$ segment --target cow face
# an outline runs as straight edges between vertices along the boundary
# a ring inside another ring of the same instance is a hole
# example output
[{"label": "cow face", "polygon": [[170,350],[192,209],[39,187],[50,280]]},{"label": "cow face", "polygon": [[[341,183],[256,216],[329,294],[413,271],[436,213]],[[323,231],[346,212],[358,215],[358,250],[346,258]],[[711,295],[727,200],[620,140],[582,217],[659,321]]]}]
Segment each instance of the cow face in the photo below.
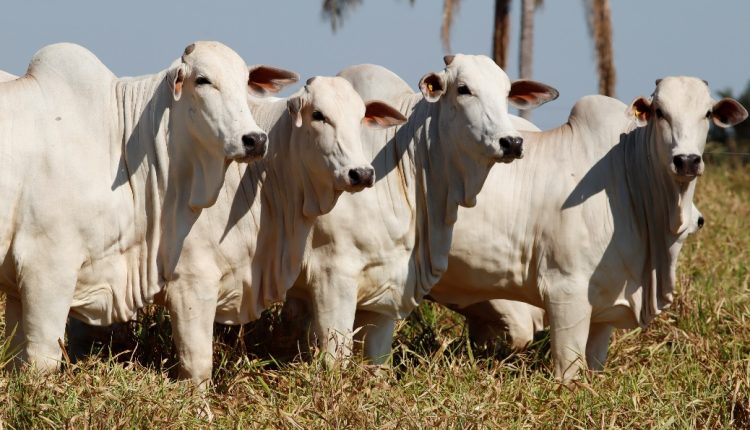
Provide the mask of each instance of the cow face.
[{"label": "cow face", "polygon": [[[403,123],[406,119],[399,112],[382,102],[374,102],[366,105],[347,80],[339,77],[317,77],[309,79],[304,88],[288,99],[287,106],[294,125],[291,140],[295,146],[291,150],[299,155],[305,174],[305,181],[313,183],[306,185],[316,190],[317,198],[322,198],[326,195],[334,197],[343,191],[356,192],[373,185],[375,180],[375,172],[363,152],[361,140],[361,124],[366,124],[387,127]],[[333,202],[327,201],[312,205],[321,208],[331,206]],[[306,203],[308,215],[324,211],[314,210]]]},{"label": "cow face", "polygon": [[523,156],[523,140],[512,124],[508,112],[508,102],[519,108],[531,108],[557,98],[558,92],[553,88],[537,82],[525,80],[511,83],[505,72],[486,56],[458,55],[445,57],[446,68],[441,72],[427,74],[420,81],[419,86],[427,102],[440,102],[440,129],[441,137],[453,142],[476,159],[492,162],[509,162]]},{"label": "cow face", "polygon": [[247,102],[248,91],[258,94],[264,94],[278,91],[286,84],[296,82],[297,74],[263,66],[248,68],[239,55],[229,48],[217,42],[196,42],[186,48],[179,64],[171,69],[168,75],[173,91],[175,107],[185,113],[186,126],[190,135],[210,157],[231,160],[247,161],[264,156],[266,151],[267,134],[257,126],[251,114]]},{"label": "cow face", "polygon": [[703,153],[710,121],[721,127],[728,127],[739,123],[748,116],[747,112],[736,100],[726,98],[715,103],[711,97],[707,83],[700,79],[688,77],[669,77],[656,81],[656,90],[650,100],[642,97],[636,99],[630,106],[630,111],[639,125],[653,124],[657,145],[656,152],[660,161],[672,174],[677,182],[689,182],[702,174],[704,170]]}]

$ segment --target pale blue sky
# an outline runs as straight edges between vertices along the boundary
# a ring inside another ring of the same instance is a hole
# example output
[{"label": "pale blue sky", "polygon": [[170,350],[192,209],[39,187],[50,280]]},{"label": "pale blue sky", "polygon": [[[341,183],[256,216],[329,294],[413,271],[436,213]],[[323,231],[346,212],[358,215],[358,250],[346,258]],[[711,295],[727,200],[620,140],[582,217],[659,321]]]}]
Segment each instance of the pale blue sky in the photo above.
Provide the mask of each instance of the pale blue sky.
[{"label": "pale blue sky", "polygon": [[[117,75],[136,75],[155,72],[167,66],[193,40],[220,40],[239,52],[248,63],[266,63],[297,71],[304,77],[334,73],[348,65],[367,62],[388,66],[414,87],[424,73],[442,68],[442,53],[439,36],[442,0],[417,0],[412,8],[407,0],[367,0],[349,16],[336,35],[321,17],[321,0],[227,1],[143,1],[68,0],[64,1],[29,1],[4,4],[0,20],[0,69],[19,74],[24,72],[32,54],[46,44],[63,41],[80,43],[95,52]],[[656,78],[674,74],[694,75],[709,80],[712,89],[732,88],[736,92],[742,90],[750,79],[750,0],[612,0],[618,99],[628,102],[638,95],[650,95]],[[597,91],[591,41],[588,37],[581,0],[547,0],[536,18],[534,78],[557,87],[562,97],[536,111],[532,120],[544,129],[563,123],[575,99]],[[454,28],[453,47],[455,52],[489,54],[494,0],[463,0]],[[513,48],[507,73],[513,78],[517,77],[518,0],[513,0]]]}]

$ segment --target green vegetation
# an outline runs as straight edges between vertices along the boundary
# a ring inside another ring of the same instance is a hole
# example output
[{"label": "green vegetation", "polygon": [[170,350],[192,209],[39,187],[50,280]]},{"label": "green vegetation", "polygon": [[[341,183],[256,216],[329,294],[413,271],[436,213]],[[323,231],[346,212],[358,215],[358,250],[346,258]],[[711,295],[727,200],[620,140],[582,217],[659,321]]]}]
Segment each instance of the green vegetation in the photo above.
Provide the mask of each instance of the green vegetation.
[{"label": "green vegetation", "polygon": [[[278,313],[269,313],[261,324],[218,331],[215,352],[215,386],[206,398],[215,416],[212,425],[218,428],[578,428],[750,428],[750,232],[750,170],[745,166],[726,167],[709,158],[706,175],[699,181],[697,203],[706,218],[706,227],[686,244],[679,268],[680,285],[674,306],[645,331],[617,332],[610,348],[610,360],[604,373],[588,375],[574,390],[558,386],[552,379],[547,337],[542,336],[528,353],[510,356],[502,351],[473,350],[459,316],[428,302],[399,327],[392,368],[381,369],[356,362],[340,370],[326,371],[316,359],[289,359],[297,349],[281,338],[266,340],[268,327],[280,324]],[[174,357],[168,333],[168,317],[158,310],[148,309],[140,323],[131,324],[117,351],[128,350],[110,358],[94,357],[46,378],[23,372],[0,374],[0,428],[174,428],[210,426],[199,417],[205,400],[187,383],[174,380]],[[4,361],[4,349],[0,344],[0,362]]]}]

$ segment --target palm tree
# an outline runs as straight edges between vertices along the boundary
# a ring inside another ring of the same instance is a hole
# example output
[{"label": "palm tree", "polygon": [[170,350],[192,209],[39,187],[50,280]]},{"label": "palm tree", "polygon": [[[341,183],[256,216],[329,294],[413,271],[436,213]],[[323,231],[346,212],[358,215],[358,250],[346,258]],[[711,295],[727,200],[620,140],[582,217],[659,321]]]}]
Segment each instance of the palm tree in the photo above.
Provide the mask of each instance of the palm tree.
[{"label": "palm tree", "polygon": [[[537,0],[522,0],[521,21],[521,31],[519,45],[519,79],[531,79],[532,75],[534,22],[534,13],[537,6]],[[519,110],[519,115],[523,118],[530,119],[531,115],[531,110]]]},{"label": "palm tree", "polygon": [[612,97],[615,97],[615,83],[616,79],[614,61],[611,18],[611,12],[609,0],[584,0],[585,9],[588,11],[588,23],[589,33],[594,42],[595,50],[597,61],[597,70],[599,81],[599,93]]},{"label": "palm tree", "polygon": [[[611,8],[608,0],[583,0],[587,17],[589,33],[594,42],[600,93],[611,96],[615,94],[615,72],[612,39]],[[534,11],[543,6],[543,0],[521,0],[522,7],[519,58],[519,75],[521,79],[531,78],[532,72]],[[501,68],[506,69],[510,34],[510,12],[511,0],[495,0],[495,16],[493,36],[493,59]],[[363,0],[323,0],[323,16],[330,20],[333,32],[340,26],[345,14],[361,4]],[[443,48],[446,53],[451,53],[450,39],[452,24],[460,6],[461,0],[444,0],[440,34]],[[415,0],[409,0],[412,5]]]},{"label": "palm tree", "polygon": [[[613,50],[611,15],[609,0],[584,0],[584,8],[587,14],[589,33],[594,42],[595,55],[597,60],[597,71],[599,82],[599,93],[614,96],[616,79]],[[522,0],[521,29],[519,60],[519,77],[524,78],[530,78],[532,69],[533,39],[533,12],[544,4],[542,0]],[[495,17],[493,37],[493,58],[500,67],[505,70],[507,63],[510,29],[510,12],[511,0],[495,0]],[[451,22],[460,4],[460,0],[444,0],[443,9],[443,22],[441,28],[441,37],[445,51],[450,52],[450,38]]]},{"label": "palm tree", "polygon": [[495,15],[493,37],[493,59],[502,69],[506,69],[509,46],[510,24],[510,0],[495,0]]},{"label": "palm tree", "polygon": [[335,32],[341,25],[346,14],[353,10],[361,4],[363,0],[324,0],[322,7],[323,9],[322,16],[330,21],[332,31]]},{"label": "palm tree", "polygon": [[[522,0],[521,29],[519,56],[519,78],[524,79],[530,79],[532,75],[533,49],[533,19],[535,10],[543,5],[543,0]],[[510,0],[495,0],[495,18],[493,36],[493,59],[501,68],[506,69],[509,44],[510,26]],[[450,54],[450,34],[454,17],[460,4],[460,0],[444,0],[441,30],[441,38],[444,51]],[[531,111],[523,110],[519,113],[524,118],[529,119]]]}]

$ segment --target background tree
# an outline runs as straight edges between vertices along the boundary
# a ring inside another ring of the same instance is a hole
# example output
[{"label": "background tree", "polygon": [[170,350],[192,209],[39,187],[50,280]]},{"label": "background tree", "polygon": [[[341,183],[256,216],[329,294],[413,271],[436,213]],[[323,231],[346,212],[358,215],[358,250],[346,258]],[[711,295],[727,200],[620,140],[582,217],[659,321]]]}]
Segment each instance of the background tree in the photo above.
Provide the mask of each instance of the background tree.
[{"label": "background tree", "polygon": [[609,0],[584,0],[584,6],[588,16],[587,22],[590,36],[594,43],[594,48],[597,61],[597,71],[599,83],[599,93],[611,97],[615,97],[615,88],[616,78],[614,60],[612,33],[611,12]]},{"label": "background tree", "polygon": [[[599,85],[599,93],[614,97],[616,78],[614,61],[611,11],[609,0],[583,0],[584,8],[587,18],[589,34],[593,41]],[[543,0],[521,0],[521,15],[519,49],[519,78],[524,79],[532,79],[534,23],[534,12],[543,5]],[[500,67],[507,70],[507,61],[511,28],[510,15],[511,0],[495,0],[495,13],[492,46],[492,57]],[[337,30],[346,14],[361,4],[363,0],[323,0],[323,16],[330,21],[333,32]],[[450,41],[453,21],[460,7],[461,0],[444,0],[440,31],[440,37],[443,49],[447,53],[452,53]],[[528,118],[529,113],[521,110],[521,116]],[[415,0],[409,0],[412,5]]]},{"label": "background tree", "polygon": [[333,32],[335,32],[341,25],[346,15],[358,7],[362,2],[362,0],[324,0],[322,7],[322,16],[329,21]]},{"label": "background tree", "polygon": [[[609,0],[583,0],[590,37],[592,38],[597,65],[597,72],[599,84],[599,93],[614,97],[615,93],[616,75],[614,62],[612,21]],[[519,56],[519,77],[524,78],[531,78],[532,74],[533,40],[533,13],[543,6],[543,0],[521,0],[521,30]],[[502,69],[507,69],[507,60],[509,48],[511,0],[495,0],[495,15],[493,37],[493,59]],[[444,0],[443,9],[443,18],[441,28],[441,38],[444,50],[450,53],[450,33],[452,26],[452,21],[460,4],[460,0]]]},{"label": "background tree", "polygon": [[[711,154],[712,161],[728,162],[731,165],[750,164],[750,129],[750,120],[746,120],[730,128],[721,128],[711,124],[708,139],[710,143],[705,154]],[[745,108],[750,108],[750,83],[749,81],[743,92],[736,95],[729,89],[717,91],[718,98],[729,97],[733,98],[740,102]],[[713,146],[716,142],[720,146]],[[732,155],[724,154],[728,153]]]}]

